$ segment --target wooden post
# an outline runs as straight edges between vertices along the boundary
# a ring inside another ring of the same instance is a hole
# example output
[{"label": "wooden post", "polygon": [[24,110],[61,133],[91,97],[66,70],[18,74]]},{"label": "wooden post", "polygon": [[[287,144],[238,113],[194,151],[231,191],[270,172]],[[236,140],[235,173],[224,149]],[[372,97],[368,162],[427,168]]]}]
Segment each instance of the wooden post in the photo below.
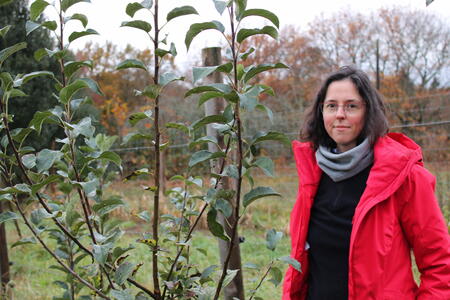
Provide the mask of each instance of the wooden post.
[{"label": "wooden post", "polygon": [[380,77],[379,62],[380,58],[379,57],[379,39],[377,39],[376,44],[376,86],[377,90],[380,90]]},{"label": "wooden post", "polygon": [[[10,280],[9,260],[6,236],[5,223],[1,223],[0,226],[0,268],[1,282],[0,295],[0,299],[7,296],[7,286]],[[3,211],[3,203],[4,202],[0,201],[0,215]]]},{"label": "wooden post", "polygon": [[[242,268],[238,234],[236,238],[228,268],[234,270],[238,269],[240,270],[230,284],[224,288],[225,300],[231,300],[234,298],[244,300],[244,292]],[[202,58],[204,66],[216,66],[221,64],[221,47],[211,47],[202,50]],[[226,102],[220,98],[210,100],[205,103],[205,116],[210,115],[221,114],[225,108]],[[230,247],[230,243],[218,238],[221,264],[223,265]],[[231,227],[227,224],[234,224],[236,216],[234,214],[227,219],[227,223],[223,215],[219,214],[218,220],[222,225],[229,237],[231,234]],[[207,135],[216,137],[221,148],[225,148],[223,137],[219,136],[218,132],[210,123],[207,127]],[[209,80],[215,83],[222,83],[222,77],[219,72],[215,72],[207,77]],[[222,179],[220,187],[218,188],[229,189],[231,185],[229,178],[226,177]],[[208,147],[209,152],[214,152],[218,151],[217,145],[209,142]],[[211,163],[211,170],[216,173],[221,170],[219,170],[221,162],[217,164]]]}]

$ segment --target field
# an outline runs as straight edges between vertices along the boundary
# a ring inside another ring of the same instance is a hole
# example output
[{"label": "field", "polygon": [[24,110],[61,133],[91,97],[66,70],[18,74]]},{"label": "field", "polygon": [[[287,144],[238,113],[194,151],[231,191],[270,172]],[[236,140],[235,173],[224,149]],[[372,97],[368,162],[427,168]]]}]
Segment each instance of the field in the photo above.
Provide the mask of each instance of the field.
[{"label": "field", "polygon": [[[291,172],[279,172],[275,178],[260,177],[257,183],[271,185],[282,194],[283,198],[266,198],[254,203],[242,221],[239,235],[245,237],[245,242],[241,244],[241,250],[243,257],[243,264],[256,264],[258,269],[244,268],[244,276],[247,298],[250,290],[258,283],[254,281],[260,278],[271,258],[289,255],[290,247],[287,233],[289,216],[290,211],[294,202],[297,185],[296,175]],[[38,300],[51,299],[56,295],[61,295],[61,289],[52,282],[56,280],[64,280],[64,275],[60,271],[50,268],[54,263],[49,254],[37,245],[29,245],[25,246],[19,246],[10,250],[10,259],[12,263],[12,276],[14,284],[13,293],[15,299],[29,299]],[[129,217],[129,211],[138,211],[150,203],[150,196],[142,194],[139,184],[119,183],[114,184],[114,192],[110,188],[108,192],[120,193],[128,200],[129,206],[116,213],[115,217],[123,218],[129,220],[123,229],[127,232],[123,239],[123,245],[126,246],[142,236],[144,232],[151,231],[150,225],[139,222],[137,218]],[[200,262],[199,269],[203,270],[206,266],[219,263],[216,239],[206,232],[203,224],[201,229],[195,233],[193,245],[204,248],[208,250],[206,256],[192,249],[192,262]],[[137,274],[138,281],[151,286],[149,249],[144,245],[137,245],[135,252],[136,262],[144,262],[144,265]],[[265,247],[265,230],[273,228],[284,233],[282,240],[274,253]],[[267,280],[256,294],[264,299],[280,299],[281,293],[281,285],[275,286]],[[448,181],[449,172],[440,172],[438,178],[437,194],[441,197],[448,197],[449,190]],[[17,233],[13,225],[10,222],[7,226],[9,243],[13,243],[18,240]],[[162,212],[170,210],[170,205],[165,204]],[[445,214],[448,222],[448,209],[445,209]],[[26,230],[23,228],[24,235],[27,236]],[[415,270],[416,278],[419,273]]]}]

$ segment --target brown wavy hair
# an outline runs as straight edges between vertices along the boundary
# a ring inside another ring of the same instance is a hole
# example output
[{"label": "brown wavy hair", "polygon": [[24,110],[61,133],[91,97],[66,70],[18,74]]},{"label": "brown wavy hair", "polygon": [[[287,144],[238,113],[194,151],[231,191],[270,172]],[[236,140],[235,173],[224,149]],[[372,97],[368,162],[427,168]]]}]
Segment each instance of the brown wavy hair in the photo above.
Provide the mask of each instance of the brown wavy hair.
[{"label": "brown wavy hair", "polygon": [[325,130],[322,112],[322,108],[326,95],[329,86],[332,82],[346,79],[350,79],[355,85],[366,106],[365,123],[363,128],[357,139],[358,144],[368,136],[372,148],[378,138],[388,133],[388,123],[386,115],[386,109],[381,95],[371,83],[369,78],[366,73],[352,66],[344,66],[335,72],[330,74],[324,81],[318,92],[316,97],[313,103],[306,112],[303,124],[300,130],[300,140],[304,142],[311,142],[316,150],[320,145],[331,148],[337,147],[335,143]]}]

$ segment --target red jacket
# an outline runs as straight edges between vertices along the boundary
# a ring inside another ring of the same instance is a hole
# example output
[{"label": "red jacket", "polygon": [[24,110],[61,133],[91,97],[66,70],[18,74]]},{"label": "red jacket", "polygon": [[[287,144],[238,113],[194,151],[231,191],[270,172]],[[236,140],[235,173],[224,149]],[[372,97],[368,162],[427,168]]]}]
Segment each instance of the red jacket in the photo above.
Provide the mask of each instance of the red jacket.
[{"label": "red jacket", "polygon": [[[373,299],[390,300],[435,299],[450,300],[450,236],[434,194],[435,178],[423,166],[420,147],[411,140],[402,134],[391,133],[377,141],[374,148],[374,162],[369,175],[366,188],[355,211],[350,241],[348,286],[349,292],[349,300],[366,300]],[[298,196],[291,215],[290,227],[292,246],[291,256],[301,263],[301,273],[290,266],[287,271],[283,287],[283,300],[301,300],[306,299],[308,266],[308,252],[305,248],[311,209],[319,183],[322,171],[317,164],[311,144],[294,141],[293,147],[299,178]],[[415,283],[411,269],[411,250],[412,248],[421,276],[421,283],[419,287]]]}]

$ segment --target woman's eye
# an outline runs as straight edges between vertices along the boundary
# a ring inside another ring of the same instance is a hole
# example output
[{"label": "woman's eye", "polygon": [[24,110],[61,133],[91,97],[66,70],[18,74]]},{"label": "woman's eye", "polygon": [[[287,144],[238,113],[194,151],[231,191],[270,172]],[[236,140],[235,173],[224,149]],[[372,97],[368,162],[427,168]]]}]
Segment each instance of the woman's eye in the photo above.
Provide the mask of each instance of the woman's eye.
[{"label": "woman's eye", "polygon": [[330,103],[328,105],[327,103],[325,107],[328,108],[335,108],[336,106],[336,104]]}]

